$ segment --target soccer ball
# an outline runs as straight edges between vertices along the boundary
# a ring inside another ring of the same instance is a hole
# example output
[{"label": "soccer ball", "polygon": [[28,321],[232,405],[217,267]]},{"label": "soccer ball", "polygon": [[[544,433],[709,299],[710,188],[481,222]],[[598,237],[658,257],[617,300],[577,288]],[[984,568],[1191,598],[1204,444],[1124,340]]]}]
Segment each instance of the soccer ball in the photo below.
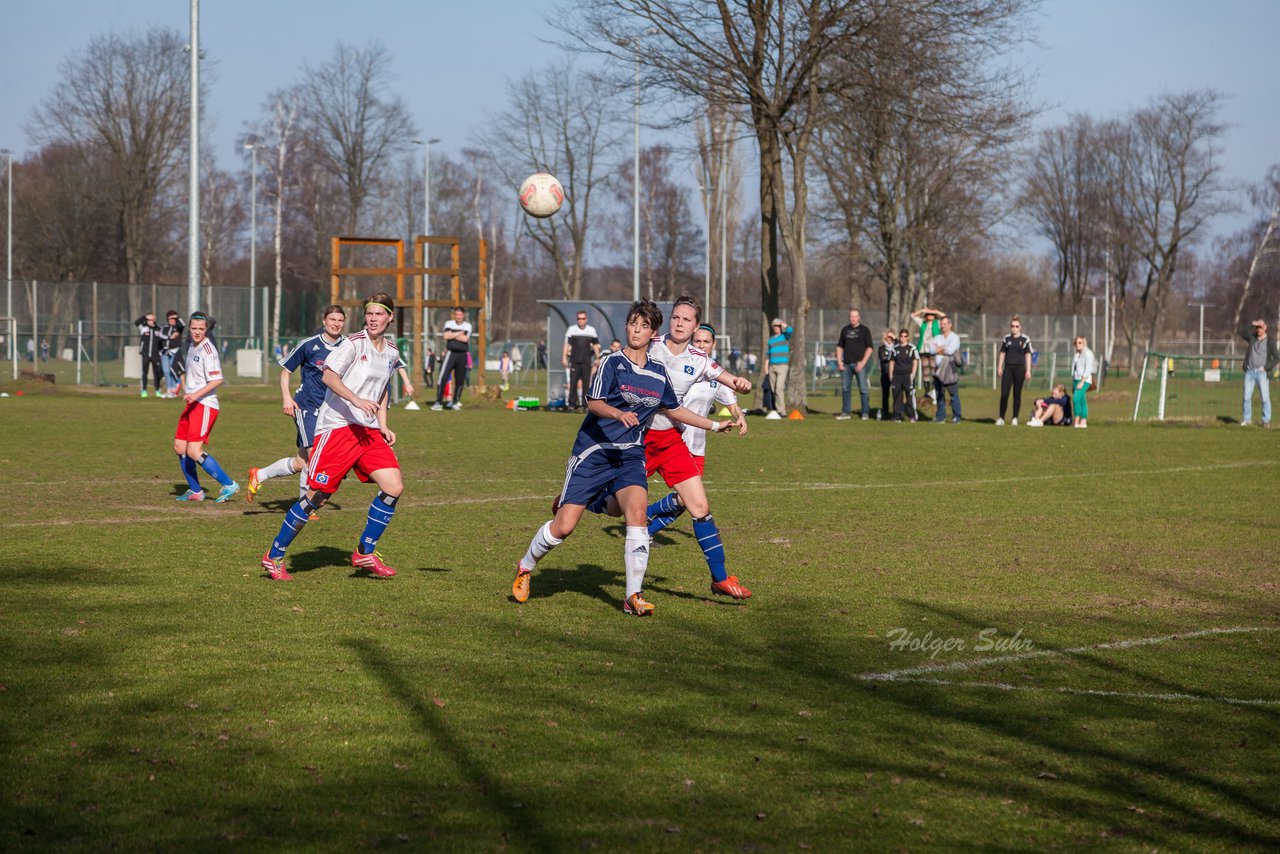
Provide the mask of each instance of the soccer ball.
[{"label": "soccer ball", "polygon": [[549,173],[540,172],[529,176],[520,186],[519,195],[520,204],[526,213],[537,218],[543,218],[551,216],[559,210],[564,200],[564,191],[558,180]]}]

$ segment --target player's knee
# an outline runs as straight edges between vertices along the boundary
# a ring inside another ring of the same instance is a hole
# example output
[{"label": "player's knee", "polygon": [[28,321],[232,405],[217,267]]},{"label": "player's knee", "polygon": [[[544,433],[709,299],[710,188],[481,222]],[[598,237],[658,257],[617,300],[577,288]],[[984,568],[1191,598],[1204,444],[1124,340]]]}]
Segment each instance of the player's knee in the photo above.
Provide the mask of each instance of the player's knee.
[{"label": "player's knee", "polygon": [[187,442],[185,449],[185,454],[199,464],[204,455],[202,443]]},{"label": "player's knee", "polygon": [[683,502],[687,510],[694,519],[710,515],[710,510],[709,503],[706,498],[700,497],[690,500],[686,500]]}]

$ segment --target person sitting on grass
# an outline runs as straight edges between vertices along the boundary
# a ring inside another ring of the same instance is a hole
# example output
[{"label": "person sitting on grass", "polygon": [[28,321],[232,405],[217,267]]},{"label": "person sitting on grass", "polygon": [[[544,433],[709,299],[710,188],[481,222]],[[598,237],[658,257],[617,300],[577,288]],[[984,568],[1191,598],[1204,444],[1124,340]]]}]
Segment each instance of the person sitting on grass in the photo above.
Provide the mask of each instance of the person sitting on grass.
[{"label": "person sitting on grass", "polygon": [[1037,399],[1034,403],[1035,410],[1032,419],[1028,422],[1028,426],[1038,427],[1047,425],[1056,426],[1070,426],[1072,420],[1071,400],[1064,385],[1058,384],[1052,387],[1052,397]]}]

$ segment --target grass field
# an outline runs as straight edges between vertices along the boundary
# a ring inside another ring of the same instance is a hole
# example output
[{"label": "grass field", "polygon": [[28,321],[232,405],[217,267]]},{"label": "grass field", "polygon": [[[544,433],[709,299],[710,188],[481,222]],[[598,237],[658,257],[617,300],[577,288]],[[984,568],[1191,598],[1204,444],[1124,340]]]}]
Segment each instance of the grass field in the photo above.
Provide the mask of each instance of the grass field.
[{"label": "grass field", "polygon": [[[290,549],[294,583],[270,583],[257,565],[293,495],[294,483],[270,482],[258,503],[178,505],[180,477],[169,446],[179,404],[112,393],[53,392],[32,387],[0,402],[0,850],[383,848],[446,850],[1274,850],[1279,843],[1280,581],[1277,577],[1279,430],[1128,425],[1132,390],[1100,396],[1088,431],[848,422],[752,420],[748,437],[713,437],[707,480],[731,567],[757,595],[745,603],[712,598],[687,518],[657,537],[646,590],[658,613],[648,621],[622,617],[621,525],[592,517],[541,565],[525,606],[508,598],[513,567],[557,491],[578,418],[477,403],[459,412],[393,414],[408,489],[381,549],[400,575],[377,580],[346,565],[373,490],[351,481]],[[268,390],[228,389],[212,450],[235,477],[290,451],[293,431]],[[995,395],[966,389],[966,416],[991,419]]]}]

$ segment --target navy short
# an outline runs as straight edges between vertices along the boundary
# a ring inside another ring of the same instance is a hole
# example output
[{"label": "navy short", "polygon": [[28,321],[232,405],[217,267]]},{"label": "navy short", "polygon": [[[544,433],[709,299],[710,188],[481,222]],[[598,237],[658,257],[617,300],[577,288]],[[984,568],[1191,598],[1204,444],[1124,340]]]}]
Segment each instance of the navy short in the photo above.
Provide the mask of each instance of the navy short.
[{"label": "navy short", "polygon": [[312,448],[315,443],[315,431],[318,415],[318,409],[306,410],[297,406],[294,417],[297,433],[297,445],[299,449]]},{"label": "navy short", "polygon": [[599,497],[615,493],[628,486],[638,486],[647,490],[644,447],[637,447],[622,449],[593,447],[581,454],[570,458],[566,471],[566,478],[562,489],[560,503],[587,506]]}]

